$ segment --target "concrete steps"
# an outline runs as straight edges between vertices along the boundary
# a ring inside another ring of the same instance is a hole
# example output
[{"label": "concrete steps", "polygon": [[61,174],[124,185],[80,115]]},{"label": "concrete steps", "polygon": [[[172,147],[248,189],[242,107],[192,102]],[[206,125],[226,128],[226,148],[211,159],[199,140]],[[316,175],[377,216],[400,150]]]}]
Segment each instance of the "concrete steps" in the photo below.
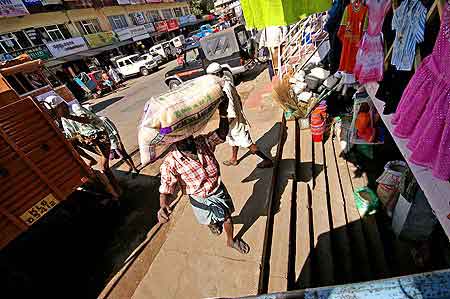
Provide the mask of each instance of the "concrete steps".
[{"label": "concrete steps", "polygon": [[277,212],[274,217],[273,233],[270,262],[269,292],[276,292],[358,282],[409,274],[419,272],[414,267],[407,249],[401,242],[397,241],[387,229],[388,225],[384,223],[381,216],[372,216],[360,218],[354,202],[353,192],[355,188],[368,185],[365,177],[355,177],[353,166],[340,157],[340,148],[332,135],[322,143],[313,143],[309,129],[300,131],[294,122],[287,122],[287,137],[283,152],[283,157],[280,167],[279,181],[288,181],[287,187],[278,190],[281,204],[275,208]]}]

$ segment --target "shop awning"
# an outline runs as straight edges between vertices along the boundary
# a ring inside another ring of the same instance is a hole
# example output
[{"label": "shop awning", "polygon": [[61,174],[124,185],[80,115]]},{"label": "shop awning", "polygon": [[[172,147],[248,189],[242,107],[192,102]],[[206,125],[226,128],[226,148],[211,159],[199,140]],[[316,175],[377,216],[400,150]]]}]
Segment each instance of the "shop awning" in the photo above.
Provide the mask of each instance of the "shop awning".
[{"label": "shop awning", "polygon": [[311,14],[326,11],[332,6],[332,0],[240,0],[244,15],[247,27],[261,29],[270,26],[284,26],[292,24],[303,18],[304,18]]},{"label": "shop awning", "polygon": [[82,59],[86,57],[90,57],[95,56],[106,51],[114,49],[135,42],[132,40],[126,40],[109,45],[97,48],[91,49],[74,54],[50,60],[45,63],[45,66],[50,67],[51,67],[68,62]]}]

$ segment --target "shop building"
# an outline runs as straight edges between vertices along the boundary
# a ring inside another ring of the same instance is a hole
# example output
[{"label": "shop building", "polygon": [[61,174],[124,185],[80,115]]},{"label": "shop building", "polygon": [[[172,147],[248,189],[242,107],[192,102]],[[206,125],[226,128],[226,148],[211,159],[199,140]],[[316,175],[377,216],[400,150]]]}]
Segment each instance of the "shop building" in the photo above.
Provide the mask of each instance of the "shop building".
[{"label": "shop building", "polygon": [[190,9],[187,1],[164,0],[77,0],[73,1],[53,0],[13,0],[0,3],[0,60],[6,60],[24,53],[28,54],[34,59],[41,59],[45,61],[47,67],[55,67],[70,63],[79,64],[99,55],[109,56],[121,53],[147,49],[157,41],[159,35],[175,32],[179,29],[179,18],[190,16]]}]

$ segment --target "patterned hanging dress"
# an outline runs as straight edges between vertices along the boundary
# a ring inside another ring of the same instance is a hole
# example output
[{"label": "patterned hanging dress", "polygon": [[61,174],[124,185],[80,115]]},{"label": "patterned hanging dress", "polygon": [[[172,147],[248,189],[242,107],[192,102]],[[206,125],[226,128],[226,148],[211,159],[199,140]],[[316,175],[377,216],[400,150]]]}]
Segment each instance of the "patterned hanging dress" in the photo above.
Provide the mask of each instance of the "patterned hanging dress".
[{"label": "patterned hanging dress", "polygon": [[442,16],[440,30],[432,53],[425,58],[409,83],[403,94],[392,121],[396,126],[393,134],[402,138],[409,138],[408,147],[411,151],[410,161],[419,165],[431,168],[434,176],[444,180],[450,179],[450,53],[450,6],[447,2]]},{"label": "patterned hanging dress", "polygon": [[374,82],[381,81],[383,77],[384,65],[384,55],[383,38],[381,33],[384,19],[391,5],[391,0],[367,0],[366,4],[368,8],[368,29],[364,35],[359,49],[357,54],[354,72],[356,79],[362,84],[370,82]]},{"label": "patterned hanging dress", "polygon": [[367,6],[363,5],[361,1],[357,1],[348,5],[345,10],[338,33],[338,36],[342,43],[342,50],[339,70],[347,73],[352,74],[354,70],[358,49],[363,33],[367,27]]}]

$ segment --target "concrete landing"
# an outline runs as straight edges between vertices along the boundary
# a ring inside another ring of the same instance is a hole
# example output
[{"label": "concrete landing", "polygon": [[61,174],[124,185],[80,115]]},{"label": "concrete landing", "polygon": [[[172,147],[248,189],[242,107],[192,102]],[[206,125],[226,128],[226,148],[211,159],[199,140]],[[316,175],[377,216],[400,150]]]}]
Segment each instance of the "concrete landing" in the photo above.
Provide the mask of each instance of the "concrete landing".
[{"label": "concrete landing", "polygon": [[[234,201],[236,212],[234,213],[235,233],[242,237],[250,246],[252,251],[247,255],[243,255],[232,249],[226,247],[224,234],[219,237],[213,236],[207,227],[197,223],[189,204],[185,206],[162,248],[133,295],[134,299],[167,298],[202,298],[211,297],[248,295],[257,293],[266,219],[266,205],[268,192],[274,169],[256,169],[256,164],[260,162],[260,158],[246,154],[247,150],[241,149],[239,155],[243,158],[237,167],[228,167],[221,165],[222,179]],[[257,99],[252,98],[251,107],[244,103],[246,115],[251,124],[251,132],[253,140],[258,144],[263,152],[275,155],[281,127],[281,111],[262,90],[268,90],[267,73],[263,73],[255,80],[244,84],[255,84],[253,92],[259,92]],[[216,148],[216,157],[220,163],[231,156],[231,149],[226,143]],[[210,124],[208,130],[215,129],[218,123],[218,119],[213,119]]]}]

